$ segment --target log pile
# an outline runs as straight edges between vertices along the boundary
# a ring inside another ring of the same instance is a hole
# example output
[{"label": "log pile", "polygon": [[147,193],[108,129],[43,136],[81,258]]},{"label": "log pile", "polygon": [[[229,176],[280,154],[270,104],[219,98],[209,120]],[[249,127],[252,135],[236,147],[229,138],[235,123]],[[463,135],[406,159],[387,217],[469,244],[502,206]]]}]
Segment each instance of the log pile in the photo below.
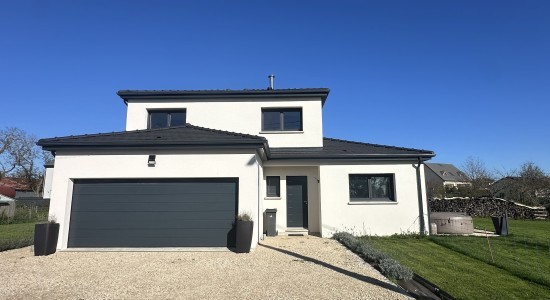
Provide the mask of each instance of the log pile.
[{"label": "log pile", "polygon": [[492,198],[449,198],[445,199],[429,199],[430,212],[460,212],[465,213],[471,216],[489,217],[492,216],[501,216],[507,213],[509,218],[520,219],[535,219],[538,208],[530,207],[502,199]]}]

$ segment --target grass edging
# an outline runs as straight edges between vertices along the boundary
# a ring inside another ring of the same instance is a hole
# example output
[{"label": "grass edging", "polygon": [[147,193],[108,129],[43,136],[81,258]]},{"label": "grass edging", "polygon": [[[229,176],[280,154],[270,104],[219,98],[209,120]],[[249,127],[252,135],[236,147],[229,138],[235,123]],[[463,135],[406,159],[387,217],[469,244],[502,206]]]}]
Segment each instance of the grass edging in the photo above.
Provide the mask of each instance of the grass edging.
[{"label": "grass edging", "polygon": [[34,244],[34,239],[32,238],[24,238],[22,239],[13,239],[0,241],[0,252],[6,251],[9,250],[17,249],[29,246]]},{"label": "grass edging", "polygon": [[386,253],[374,248],[363,240],[360,240],[351,234],[346,232],[337,232],[332,237],[364,260],[378,270],[387,277],[393,279],[403,288],[416,298],[423,298],[427,296],[435,296],[441,299],[454,299],[454,297],[441,289],[436,285],[415,273],[409,268],[400,264],[399,262],[389,257]]}]

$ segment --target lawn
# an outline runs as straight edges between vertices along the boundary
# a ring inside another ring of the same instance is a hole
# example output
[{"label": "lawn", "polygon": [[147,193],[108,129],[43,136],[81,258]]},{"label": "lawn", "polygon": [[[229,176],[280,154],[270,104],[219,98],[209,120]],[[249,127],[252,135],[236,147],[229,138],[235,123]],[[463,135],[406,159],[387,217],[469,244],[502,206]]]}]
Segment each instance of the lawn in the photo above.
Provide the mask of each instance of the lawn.
[{"label": "lawn", "polygon": [[0,225],[0,251],[2,251],[19,248],[31,245],[33,244],[34,234],[34,228],[35,222],[30,223],[24,223],[10,224]]},{"label": "lawn", "polygon": [[[456,297],[461,299],[528,298],[538,299],[543,298],[548,300],[550,293],[550,235],[550,221],[532,221],[510,220],[510,229],[511,235],[507,237],[497,237],[489,239],[493,253],[492,257],[486,237],[445,236],[424,237],[412,236],[372,237],[362,237],[365,241],[386,252],[403,264],[410,267],[415,272],[431,281]],[[474,223],[476,227],[493,229],[490,218],[475,218]]]}]

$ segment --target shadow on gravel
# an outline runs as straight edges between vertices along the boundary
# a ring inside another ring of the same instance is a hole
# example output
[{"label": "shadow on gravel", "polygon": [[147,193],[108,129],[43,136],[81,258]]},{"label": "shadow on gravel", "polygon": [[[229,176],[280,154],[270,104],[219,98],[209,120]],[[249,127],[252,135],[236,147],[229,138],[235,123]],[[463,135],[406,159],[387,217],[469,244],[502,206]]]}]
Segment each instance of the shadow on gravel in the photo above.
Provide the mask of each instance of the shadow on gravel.
[{"label": "shadow on gravel", "polygon": [[301,259],[305,261],[311,262],[324,267],[340,273],[362,281],[367,283],[381,287],[410,297],[410,295],[400,288],[391,284],[360,274],[338,267],[316,259],[309,257],[290,251],[262,244],[259,244],[260,246],[276,251]]}]

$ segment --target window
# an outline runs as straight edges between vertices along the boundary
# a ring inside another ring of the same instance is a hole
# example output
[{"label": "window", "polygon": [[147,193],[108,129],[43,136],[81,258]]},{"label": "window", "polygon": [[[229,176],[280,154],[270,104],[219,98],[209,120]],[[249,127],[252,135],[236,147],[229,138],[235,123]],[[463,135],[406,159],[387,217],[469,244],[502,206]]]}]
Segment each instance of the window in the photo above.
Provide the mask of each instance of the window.
[{"label": "window", "polygon": [[280,197],[280,177],[278,176],[268,176],[266,177],[267,185],[267,197]]},{"label": "window", "polygon": [[349,174],[349,181],[350,201],[395,201],[394,182],[394,174]]},{"label": "window", "polygon": [[262,109],[262,131],[302,131],[302,108],[287,108],[285,109]]},{"label": "window", "polygon": [[165,128],[179,126],[184,126],[186,123],[186,110],[172,110],[168,111],[164,110],[150,110],[149,113],[149,117],[148,128],[150,129]]}]

